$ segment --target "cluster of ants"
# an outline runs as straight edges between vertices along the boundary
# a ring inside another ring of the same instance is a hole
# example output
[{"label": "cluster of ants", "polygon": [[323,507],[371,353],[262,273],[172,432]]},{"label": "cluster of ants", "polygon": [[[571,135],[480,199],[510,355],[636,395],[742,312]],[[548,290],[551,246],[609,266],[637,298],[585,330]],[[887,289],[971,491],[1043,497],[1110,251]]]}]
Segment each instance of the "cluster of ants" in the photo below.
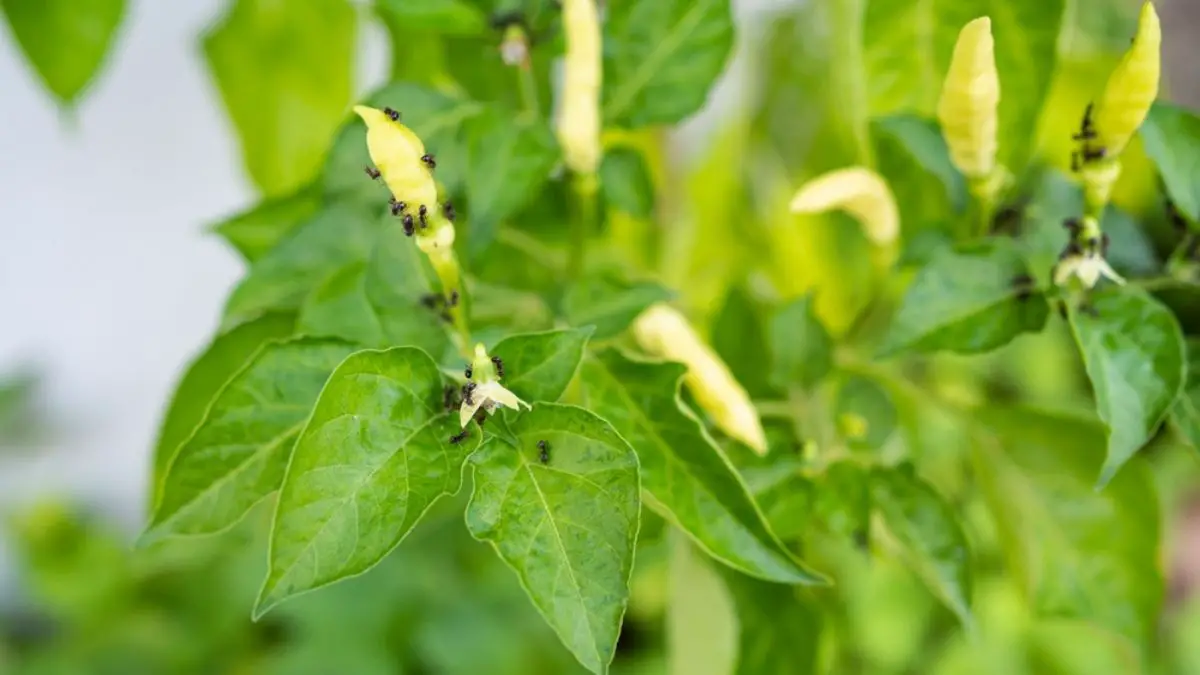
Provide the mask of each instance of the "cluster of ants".
[{"label": "cluster of ants", "polygon": [[1079,172],[1083,166],[1103,159],[1107,153],[1106,147],[1093,147],[1090,142],[1095,139],[1097,135],[1092,118],[1093,104],[1089,103],[1086,107],[1079,132],[1072,136],[1072,140],[1082,143],[1080,149],[1072,152],[1071,159],[1072,172]]},{"label": "cluster of ants", "polygon": [[[473,405],[473,396],[477,385],[473,380],[473,369],[471,365],[467,365],[464,372],[467,381],[459,391],[449,386],[444,389],[443,404],[447,412],[458,409],[464,401],[467,405]],[[548,464],[550,459],[548,442],[544,440],[538,440],[537,445],[539,452],[539,461],[543,464]],[[491,360],[496,370],[497,379],[504,379],[503,359],[494,355]],[[482,405],[476,412],[473,419],[480,427],[484,425],[488,411]],[[451,444],[461,443],[469,434],[469,428],[465,428],[448,439]]]},{"label": "cluster of ants", "polygon": [[[393,216],[403,216],[402,222],[406,236],[413,236],[418,226],[422,229],[426,229],[429,212],[427,205],[418,205],[416,220],[408,211],[408,205],[393,196],[388,200]],[[450,201],[446,201],[442,206],[444,214],[449,221],[454,222],[456,215],[453,205]],[[398,111],[387,106],[383,112],[391,121],[399,122],[401,116]],[[421,160],[431,170],[436,169],[436,161],[433,155],[428,153],[421,156]],[[367,175],[373,180],[378,180],[381,176],[381,172],[376,168],[369,165],[363,168]]]}]

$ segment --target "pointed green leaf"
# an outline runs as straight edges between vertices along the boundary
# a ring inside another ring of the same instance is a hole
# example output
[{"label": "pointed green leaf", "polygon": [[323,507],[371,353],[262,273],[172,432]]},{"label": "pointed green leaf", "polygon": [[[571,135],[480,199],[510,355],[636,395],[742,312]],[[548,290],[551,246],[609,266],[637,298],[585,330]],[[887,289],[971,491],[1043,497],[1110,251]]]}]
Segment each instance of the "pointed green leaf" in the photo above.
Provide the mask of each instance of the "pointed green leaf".
[{"label": "pointed green leaf", "polygon": [[1022,333],[1041,330],[1048,316],[1049,307],[1043,292],[1028,288],[1032,283],[1027,266],[1014,248],[1005,241],[991,241],[980,244],[943,250],[934,255],[929,263],[917,273],[880,347],[880,354],[889,355],[905,352],[925,353],[942,350],[960,353],[979,353],[989,351],[1008,343]]},{"label": "pointed green leaf", "polygon": [[735,378],[747,391],[752,398],[769,398],[776,394],[768,380],[771,374],[767,331],[764,314],[759,305],[744,288],[736,286],[728,290],[724,302],[713,321],[710,336],[711,345],[728,367]]},{"label": "pointed green leaf", "polygon": [[1188,110],[1163,102],[1155,102],[1140,130],[1146,154],[1155,164],[1167,193],[1180,213],[1193,223],[1200,223],[1200,187],[1195,178],[1200,169],[1200,117]]},{"label": "pointed green leaf", "polygon": [[321,206],[320,194],[311,187],[306,187],[290,195],[266,200],[252,208],[215,225],[210,229],[227,241],[250,263],[261,258],[301,225],[317,214]]},{"label": "pointed green leaf", "polygon": [[411,34],[418,34],[428,31],[442,34],[459,35],[475,35],[483,33],[488,29],[488,21],[482,10],[466,0],[379,0],[379,10]]},{"label": "pointed green leaf", "polygon": [[162,421],[154,451],[152,507],[158,503],[165,474],[175,452],[201,422],[213,399],[221,388],[269,341],[290,336],[295,323],[294,316],[280,314],[268,314],[259,319],[249,322],[215,338],[205,350],[190,365],[177,386]]},{"label": "pointed green leaf", "polygon": [[909,563],[934,594],[967,625],[971,625],[971,556],[967,540],[954,509],[934,488],[917,476],[911,465],[872,471],[870,482],[872,501],[880,511],[889,530],[905,548]]},{"label": "pointed green leaf", "polygon": [[806,675],[819,672],[818,661],[823,616],[821,610],[807,596],[807,589],[782,586],[765,582],[725,569],[721,575],[735,605],[739,630],[738,661],[733,675]]},{"label": "pointed green leaf", "polygon": [[609,208],[641,218],[650,218],[653,214],[655,196],[652,178],[641,152],[634,148],[622,146],[606,149],[599,171],[601,186],[604,199]]},{"label": "pointed green leaf", "polygon": [[668,670],[668,675],[730,675],[737,661],[739,632],[738,619],[732,597],[717,569],[707,557],[698,551],[687,537],[672,529],[667,540],[670,546],[668,595],[665,621]]},{"label": "pointed green leaf", "polygon": [[298,309],[311,290],[348,263],[367,260],[381,223],[377,212],[343,202],[330,206],[300,226],[294,234],[253,264],[248,274],[233,291],[225,307],[226,325],[232,325],[265,311]]},{"label": "pointed green leaf", "polygon": [[1106,485],[1121,467],[1142,447],[1166,416],[1184,387],[1186,363],[1185,343],[1179,325],[1169,310],[1156,300],[1143,292],[1132,288],[1123,288],[1116,291],[1096,294],[1086,307],[1073,307],[1068,317],[1094,391],[1097,412],[1108,428],[1107,457],[1099,477],[1098,486]]},{"label": "pointed green leaf", "polygon": [[709,555],[734,568],[762,579],[789,583],[821,583],[823,578],[794,559],[773,533],[739,475],[693,414],[683,408],[678,396],[683,365],[634,361],[611,349],[585,359],[581,374],[589,407],[609,421],[637,450],[642,470],[642,485],[652,498],[649,505],[692,537]]},{"label": "pointed green leaf", "polygon": [[770,365],[771,381],[776,387],[785,388],[796,386],[810,388],[822,381],[832,368],[833,344],[830,335],[815,313],[815,304],[810,295],[794,300],[780,308],[774,313],[769,325]]},{"label": "pointed green leaf", "polygon": [[611,275],[590,275],[569,286],[563,301],[563,310],[569,322],[576,326],[595,326],[593,339],[600,340],[613,337],[624,331],[647,308],[653,304],[671,299],[673,295],[669,290],[654,282],[630,282]]},{"label": "pointed green leaf", "polygon": [[287,598],[366,572],[395,548],[435,501],[460,490],[464,459],[479,442],[478,432],[472,431],[458,443],[450,441],[458,432],[456,417],[443,408],[444,381],[435,363],[426,353],[414,347],[398,347],[384,351],[361,351],[345,359],[330,376],[297,443],[280,490],[271,534],[267,576],[254,611],[257,617]]},{"label": "pointed green leaf", "polygon": [[0,6],[21,49],[46,86],[63,105],[71,106],[100,69],[125,12],[126,0],[0,0]]},{"label": "pointed green leaf", "polygon": [[509,110],[491,108],[466,124],[469,152],[466,170],[466,191],[470,212],[470,250],[477,253],[492,242],[497,225],[527,205],[549,179],[551,170],[559,158],[559,150],[553,134],[545,122],[514,116]]},{"label": "pointed green leaf", "polygon": [[906,238],[935,224],[958,215],[966,209],[968,193],[965,179],[951,160],[946,142],[936,121],[908,114],[899,114],[871,120],[871,132],[876,145],[877,169],[888,182],[900,212],[901,221],[904,225]]},{"label": "pointed green leaf", "polygon": [[502,360],[504,370],[503,385],[525,401],[557,401],[566,389],[579,367],[587,341],[591,333],[590,329],[566,329],[513,335],[501,340],[489,353]]},{"label": "pointed green leaf", "polygon": [[1186,351],[1188,358],[1186,383],[1180,395],[1175,402],[1170,413],[1173,424],[1190,444],[1196,449],[1200,449],[1200,340],[1193,338],[1189,338],[1186,343]]},{"label": "pointed green leaf", "polygon": [[161,497],[145,536],[148,540],[168,535],[193,535],[218,533],[236,524],[255,504],[278,489],[294,443],[330,373],[354,348],[338,341],[301,338],[285,342],[266,344],[220,391],[206,412],[203,422],[178,449],[166,472]]},{"label": "pointed green leaf", "polygon": [[[514,418],[503,436],[490,436],[469,460],[475,468],[475,489],[465,518],[473,536],[492,544],[501,557],[513,568],[534,604],[579,662],[594,673],[606,673],[612,658],[628,598],[634,546],[638,534],[640,506],[637,457],[628,444],[605,421],[578,407],[542,403]],[[541,464],[538,441],[547,441],[547,464]]]},{"label": "pointed green leaf", "polygon": [[832,463],[817,473],[783,464],[755,478],[751,483],[752,491],[774,531],[786,541],[805,540],[814,534],[825,533],[840,539],[865,541],[868,531],[871,504],[868,473],[856,461],[846,460]]},{"label": "pointed green leaf", "polygon": [[1092,420],[1032,410],[983,406],[973,416],[986,430],[975,445],[976,476],[997,524],[1001,546],[1039,616],[1050,618],[1076,618],[1106,628],[1152,650],[1165,588],[1160,565],[1160,501],[1150,475],[1137,460],[1125,468],[1101,492],[1094,489],[1095,476],[1104,459],[1104,429]]},{"label": "pointed green leaf", "polygon": [[[365,104],[377,107],[391,107],[401,112],[403,123],[421,138],[427,151],[437,158],[436,177],[450,193],[457,193],[462,174],[466,171],[465,144],[461,131],[466,121],[479,113],[483,107],[477,102],[410,83],[401,82],[388,85],[371,94]],[[366,145],[366,129],[361,119],[354,115],[345,119],[323,168],[321,182],[328,198],[343,198],[365,204],[381,206],[387,203],[389,193],[381,181],[373,181],[365,173],[364,168],[372,164]]]},{"label": "pointed green leaf", "polygon": [[734,29],[729,0],[629,0],[610,4],[604,28],[604,70],[603,113],[605,121],[618,126],[635,127],[676,123],[698,111],[706,100],[710,89],[724,69],[732,48]]},{"label": "pointed green leaf", "polygon": [[287,194],[314,178],[352,97],[356,31],[355,9],[345,0],[236,0],[230,12],[202,38],[204,55],[241,143],[244,160],[251,179],[267,195]]},{"label": "pointed green leaf", "polygon": [[404,236],[402,226],[393,219],[383,225],[369,262],[354,262],[331,276],[308,297],[300,311],[297,330],[305,335],[342,338],[369,347],[416,346],[438,359],[451,346],[445,323],[437,312],[423,305],[422,300],[432,292],[422,267],[421,255],[411,239]]}]

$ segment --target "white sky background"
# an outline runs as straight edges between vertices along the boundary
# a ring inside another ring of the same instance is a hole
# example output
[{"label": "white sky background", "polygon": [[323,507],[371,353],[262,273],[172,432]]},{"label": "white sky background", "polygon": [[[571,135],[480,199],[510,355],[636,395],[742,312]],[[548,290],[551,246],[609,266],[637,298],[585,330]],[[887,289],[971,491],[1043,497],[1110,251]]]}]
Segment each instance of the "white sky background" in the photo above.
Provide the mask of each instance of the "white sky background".
[{"label": "white sky background", "polygon": [[[0,449],[0,512],[39,495],[69,495],[119,517],[133,530],[140,526],[150,451],[162,410],[182,368],[210,339],[226,294],[243,270],[239,260],[220,240],[203,232],[204,226],[250,205],[256,197],[241,168],[238,147],[201,59],[196,36],[223,11],[224,0],[132,1],[106,66],[83,99],[74,119],[64,119],[25,62],[5,25],[0,31],[0,377],[33,365],[44,377],[38,404],[55,426],[36,448]],[[387,45],[379,31],[362,35],[359,87],[367,91],[386,77]],[[694,148],[714,117],[737,101],[738,82],[726,81],[710,98],[718,104],[688,124],[681,147]],[[740,15],[788,4],[789,0],[743,0],[736,3]]]}]

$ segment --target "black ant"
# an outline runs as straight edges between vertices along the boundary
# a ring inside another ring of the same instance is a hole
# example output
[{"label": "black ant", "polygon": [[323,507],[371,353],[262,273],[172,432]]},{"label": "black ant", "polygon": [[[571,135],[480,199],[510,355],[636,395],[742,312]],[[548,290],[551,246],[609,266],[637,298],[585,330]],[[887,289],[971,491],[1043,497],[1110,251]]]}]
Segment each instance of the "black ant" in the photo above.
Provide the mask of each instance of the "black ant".
[{"label": "black ant", "polygon": [[383,113],[390,119],[395,122],[400,122],[401,117],[400,113],[396,110],[389,107],[385,107]]},{"label": "black ant", "polygon": [[428,309],[435,309],[440,303],[441,299],[439,295],[432,293],[424,294],[419,299],[421,305]]},{"label": "black ant", "polygon": [[473,394],[474,391],[477,386],[475,382],[468,382],[463,388],[462,393],[464,402],[470,406],[474,405]]},{"label": "black ant", "polygon": [[377,169],[368,165],[364,167],[366,173],[372,180],[376,180],[380,178],[381,172]]},{"label": "black ant", "polygon": [[410,237],[413,236],[415,230],[413,218],[411,214],[405,214],[403,220],[403,226],[405,234]]},{"label": "black ant", "polygon": [[447,301],[447,307],[454,307],[458,305],[460,298],[459,292],[457,290],[453,290],[450,295]]},{"label": "black ant", "polygon": [[539,450],[539,459],[542,464],[548,464],[550,459],[549,454],[549,447],[547,441],[543,440],[540,440],[536,443]]},{"label": "black ant", "polygon": [[1078,242],[1072,239],[1064,248],[1059,257],[1060,260],[1079,255],[1083,252],[1082,248]]},{"label": "black ant", "polygon": [[449,222],[454,222],[456,218],[456,213],[453,205],[450,201],[446,201],[443,206],[443,211],[446,218]]},{"label": "black ant", "polygon": [[1086,107],[1082,121],[1080,131],[1071,138],[1077,141],[1084,141],[1093,139],[1097,137],[1092,118],[1093,104],[1089,103]]},{"label": "black ant", "polygon": [[504,375],[503,362],[501,358],[495,356],[490,359],[495,366],[497,373],[497,379],[503,379]]},{"label": "black ant", "polygon": [[402,201],[398,201],[393,196],[390,200],[391,212],[393,216],[397,216],[401,213],[405,211],[407,204]]},{"label": "black ant", "polygon": [[421,157],[421,161],[425,163],[430,169],[436,168],[436,163],[434,155],[430,154],[426,154]]},{"label": "black ant", "polygon": [[484,407],[480,407],[476,412],[473,418],[476,423],[482,428],[487,419],[488,414],[488,410]]},{"label": "black ant", "polygon": [[461,403],[458,397],[456,388],[452,386],[445,386],[443,394],[443,404],[446,411],[450,411],[459,407]]},{"label": "black ant", "polygon": [[467,365],[464,372],[466,379],[470,380],[473,376],[473,368],[471,365]]},{"label": "black ant", "polygon": [[457,444],[461,442],[468,436],[469,432],[465,427],[462,431],[455,435],[451,436],[449,440],[451,444]]},{"label": "black ant", "polygon": [[1081,230],[1083,226],[1082,222],[1077,218],[1068,218],[1063,221],[1063,226],[1073,238],[1077,236]]},{"label": "black ant", "polygon": [[427,215],[428,211],[426,205],[423,204],[418,207],[419,220],[421,227],[425,228],[427,224]]}]

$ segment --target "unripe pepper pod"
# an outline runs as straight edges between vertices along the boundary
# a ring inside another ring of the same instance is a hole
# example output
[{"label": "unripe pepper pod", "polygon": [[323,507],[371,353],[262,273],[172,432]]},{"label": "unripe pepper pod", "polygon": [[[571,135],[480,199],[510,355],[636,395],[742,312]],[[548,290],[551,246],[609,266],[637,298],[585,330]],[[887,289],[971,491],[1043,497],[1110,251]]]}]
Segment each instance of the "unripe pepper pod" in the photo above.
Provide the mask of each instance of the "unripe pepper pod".
[{"label": "unripe pepper pod", "polygon": [[969,22],[959,34],[937,107],[937,115],[954,164],[969,178],[983,180],[992,175],[996,165],[998,117],[998,106],[1001,94],[999,79],[995,64],[994,49],[990,18],[982,17]]},{"label": "unripe pepper pod", "polygon": [[1132,44],[1112,73],[1094,111],[1093,119],[1096,135],[1095,144],[1104,149],[1107,157],[1114,157],[1122,151],[1144,120],[1158,93],[1161,63],[1161,30],[1159,18],[1151,2],[1146,2],[1141,9],[1137,31]]},{"label": "unripe pepper pod", "polygon": [[562,0],[563,24],[566,41],[566,52],[563,64],[563,79],[556,133],[561,146],[566,166],[574,173],[584,175],[594,174],[598,168],[601,152],[600,134],[601,40],[599,17],[595,0]]},{"label": "unripe pepper pod", "polygon": [[428,163],[422,159],[427,155],[423,142],[411,129],[388,116],[385,112],[375,108],[360,105],[354,107],[354,111],[362,118],[367,127],[367,147],[373,163],[396,200],[411,205],[414,209],[424,204],[432,210],[438,203],[437,186]]},{"label": "unripe pepper pod", "polygon": [[639,345],[650,354],[681,363],[687,367],[684,381],[700,406],[711,416],[718,427],[727,435],[744,443],[759,454],[765,454],[767,450],[765,435],[758,416],[747,393],[712,349],[703,343],[684,317],[666,305],[658,304],[644,311],[634,323],[633,332]]}]

